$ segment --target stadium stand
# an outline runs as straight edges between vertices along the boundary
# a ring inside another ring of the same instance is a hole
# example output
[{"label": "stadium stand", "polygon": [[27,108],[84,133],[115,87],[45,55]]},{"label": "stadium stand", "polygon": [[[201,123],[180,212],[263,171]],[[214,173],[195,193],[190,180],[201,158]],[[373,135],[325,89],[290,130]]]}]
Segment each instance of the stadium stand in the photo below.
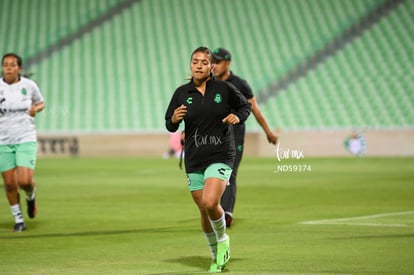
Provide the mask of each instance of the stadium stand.
[{"label": "stadium stand", "polygon": [[[0,26],[6,42],[2,47],[2,52],[17,51],[28,61],[29,71],[35,73],[34,78],[40,85],[48,104],[45,114],[39,117],[39,130],[44,133],[79,132],[96,133],[165,132],[163,115],[171,94],[177,86],[185,82],[189,75],[189,55],[196,46],[206,45],[212,48],[223,46],[232,50],[234,56],[233,69],[251,84],[271,125],[285,129],[381,129],[414,128],[414,81],[410,73],[414,70],[413,1],[400,1],[373,24],[339,49],[323,58],[327,47],[332,48],[339,37],[363,20],[372,19],[369,14],[391,2],[383,0],[356,0],[342,1],[320,0],[309,1],[239,0],[219,1],[166,0],[138,1],[116,0],[63,1],[43,0],[3,0],[2,4]],[[248,120],[248,130],[257,130],[259,126],[252,118]],[[311,67],[308,60],[313,60],[317,66]],[[277,89],[269,89],[274,83],[278,83]]]},{"label": "stadium stand", "polygon": [[27,58],[34,56],[54,43],[75,32],[85,24],[89,22],[122,1],[123,0],[113,0],[91,1],[76,0],[66,1],[42,0],[33,1],[27,0],[20,0],[16,1],[10,0],[1,1],[1,20],[2,24],[0,27],[2,32],[8,39],[8,44],[6,47],[14,50]]},{"label": "stadium stand", "polygon": [[[273,124],[278,122],[291,128],[317,128],[321,129],[328,128],[373,129],[396,128],[411,128],[414,124],[413,116],[414,104],[412,93],[414,82],[407,77],[407,72],[414,70],[413,55],[413,50],[405,45],[414,45],[411,34],[413,23],[405,28],[401,22],[413,22],[412,16],[408,12],[413,9],[413,2],[407,2],[377,24],[343,49],[327,60],[299,82],[304,81],[308,84],[291,86],[282,94],[266,102],[267,113],[275,113]],[[282,109],[282,105],[286,103],[280,99],[287,96],[287,106],[300,106],[296,108]],[[315,109],[323,118],[315,118]],[[310,108],[305,105],[304,100],[315,107]],[[294,113],[305,106],[299,115]],[[309,84],[314,84],[310,88]]]}]

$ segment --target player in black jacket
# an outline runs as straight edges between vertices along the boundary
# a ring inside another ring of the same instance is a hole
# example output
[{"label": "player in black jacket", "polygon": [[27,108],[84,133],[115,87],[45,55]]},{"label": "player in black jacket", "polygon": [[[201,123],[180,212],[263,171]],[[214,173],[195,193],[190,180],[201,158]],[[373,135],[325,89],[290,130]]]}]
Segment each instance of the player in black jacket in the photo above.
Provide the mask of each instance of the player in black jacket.
[{"label": "player in black jacket", "polygon": [[[278,138],[274,132],[272,131],[259,107],[249,84],[243,79],[236,75],[230,70],[231,58],[231,52],[223,48],[218,48],[213,51],[213,64],[214,62],[213,72],[215,77],[228,82],[235,86],[247,99],[251,105],[252,113],[262,128],[265,133],[269,143],[276,144]],[[245,132],[245,125],[243,122],[233,126],[234,132],[236,151],[236,157],[229,183],[221,199],[221,204],[225,212],[226,226],[230,227],[233,222],[233,213],[236,201],[237,183],[237,176],[238,168],[242,159],[244,146]]]},{"label": "player in black jacket", "polygon": [[231,84],[214,78],[211,73],[212,65],[212,55],[209,49],[205,47],[199,47],[192,52],[190,67],[193,76],[188,83],[177,88],[171,100],[165,115],[166,127],[170,132],[176,132],[182,120],[185,124],[185,165],[189,187],[194,201],[199,209],[201,217],[201,224],[210,248],[213,261],[210,267],[210,271],[221,271],[230,258],[230,239],[226,233],[225,214],[219,202],[229,180],[236,155],[232,125],[238,124],[246,120],[250,113],[251,109],[250,105],[244,96]]}]

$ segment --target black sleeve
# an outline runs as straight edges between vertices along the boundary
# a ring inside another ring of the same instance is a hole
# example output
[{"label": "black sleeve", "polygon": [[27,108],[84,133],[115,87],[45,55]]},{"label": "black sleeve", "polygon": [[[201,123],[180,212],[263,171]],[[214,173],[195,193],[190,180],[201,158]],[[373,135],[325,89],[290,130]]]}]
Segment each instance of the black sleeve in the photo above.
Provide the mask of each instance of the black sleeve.
[{"label": "black sleeve", "polygon": [[242,123],[247,119],[250,114],[251,110],[251,105],[243,94],[233,85],[229,83],[230,95],[230,101],[231,107],[233,111],[232,112],[236,115],[237,115],[240,120],[240,123]]},{"label": "black sleeve", "polygon": [[254,97],[254,95],[252,90],[249,84],[245,80],[241,79],[241,85],[240,92],[242,92],[242,93],[248,100]]},{"label": "black sleeve", "polygon": [[176,91],[171,99],[165,115],[165,123],[167,130],[171,132],[175,132],[178,130],[179,126],[180,123],[173,124],[171,119],[173,115],[174,111],[178,106],[177,101],[177,91]]},{"label": "black sleeve", "polygon": [[172,123],[171,118],[167,120],[166,121],[166,127],[169,132],[175,132],[177,131],[179,127],[179,123],[176,124]]}]

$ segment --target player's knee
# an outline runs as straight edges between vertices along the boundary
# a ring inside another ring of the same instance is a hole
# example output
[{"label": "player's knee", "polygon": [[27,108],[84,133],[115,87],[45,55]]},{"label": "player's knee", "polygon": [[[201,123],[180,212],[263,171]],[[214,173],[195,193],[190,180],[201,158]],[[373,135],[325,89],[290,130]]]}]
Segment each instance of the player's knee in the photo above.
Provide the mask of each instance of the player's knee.
[{"label": "player's knee", "polygon": [[16,192],[18,189],[16,184],[14,183],[16,182],[5,182],[4,187],[6,192],[9,193]]},{"label": "player's knee", "polygon": [[32,179],[29,177],[18,177],[17,183],[18,181],[18,186],[24,189],[27,188],[31,187],[32,185]]},{"label": "player's knee", "polygon": [[208,212],[209,212],[216,209],[219,203],[217,200],[213,199],[205,199],[203,202],[204,209]]}]

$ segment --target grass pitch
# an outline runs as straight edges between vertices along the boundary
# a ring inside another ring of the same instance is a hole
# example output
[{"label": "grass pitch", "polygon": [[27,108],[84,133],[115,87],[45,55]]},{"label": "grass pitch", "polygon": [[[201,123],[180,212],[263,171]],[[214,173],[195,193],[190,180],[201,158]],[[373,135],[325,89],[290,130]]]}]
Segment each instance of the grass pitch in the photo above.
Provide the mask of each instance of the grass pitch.
[{"label": "grass pitch", "polygon": [[[232,243],[232,258],[224,272],[234,274],[414,274],[414,158],[322,158],[279,161],[275,158],[245,158],[239,170],[238,189],[234,226],[228,230]],[[37,184],[38,216],[31,221],[24,212],[28,230],[21,233],[11,233],[13,222],[3,188],[0,194],[0,274],[197,274],[206,272],[210,262],[208,249],[199,224],[198,212],[187,189],[185,174],[178,169],[177,161],[151,158],[127,159],[99,158],[69,158],[65,159],[39,159],[35,177]]]}]

